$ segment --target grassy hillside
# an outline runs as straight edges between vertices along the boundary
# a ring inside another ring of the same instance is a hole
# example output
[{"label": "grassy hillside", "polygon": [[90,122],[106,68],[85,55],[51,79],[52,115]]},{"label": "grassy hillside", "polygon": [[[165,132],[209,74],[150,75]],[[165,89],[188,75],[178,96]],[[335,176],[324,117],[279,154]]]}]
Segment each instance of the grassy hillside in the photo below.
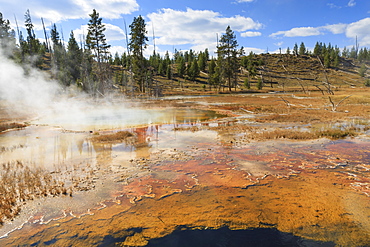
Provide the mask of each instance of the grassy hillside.
[{"label": "grassy hillside", "polygon": [[[264,84],[263,89],[259,92],[276,91],[300,91],[308,93],[310,91],[322,91],[326,92],[329,83],[331,89],[334,91],[344,88],[355,87],[364,87],[365,78],[360,76],[359,72],[360,66],[357,62],[352,59],[347,59],[341,58],[339,68],[324,68],[321,63],[318,57],[305,55],[299,56],[284,54],[262,54],[260,55],[255,55],[254,59],[263,61],[263,65],[257,67],[257,76],[250,79],[251,87],[248,91],[244,85],[244,79],[249,76],[247,70],[242,68],[239,73],[237,91],[248,92],[253,92],[257,90],[256,86],[258,78],[262,78]],[[174,73],[172,81],[160,76],[156,76],[155,79],[161,87],[164,94],[191,93],[214,93],[219,91],[208,86],[208,76],[207,71],[202,71],[196,81],[193,82],[179,77]],[[221,88],[221,92],[227,92],[227,88]]]}]

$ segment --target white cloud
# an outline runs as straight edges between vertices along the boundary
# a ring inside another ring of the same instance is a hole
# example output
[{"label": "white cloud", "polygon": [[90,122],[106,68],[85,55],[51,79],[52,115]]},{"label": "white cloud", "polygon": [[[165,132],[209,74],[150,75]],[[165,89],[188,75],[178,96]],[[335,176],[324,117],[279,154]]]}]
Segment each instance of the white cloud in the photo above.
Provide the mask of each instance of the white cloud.
[{"label": "white cloud", "polygon": [[339,34],[344,33],[348,25],[347,24],[343,24],[342,23],[338,24],[328,25],[322,27],[322,29],[325,29],[333,33],[334,34]]},{"label": "white cloud", "polygon": [[355,0],[351,0],[348,2],[348,6],[351,7],[355,6],[356,4]]},{"label": "white cloud", "polygon": [[240,34],[242,35],[240,36],[245,37],[255,37],[263,35],[259,32],[248,31]]},{"label": "white cloud", "polygon": [[[129,14],[139,9],[139,6],[136,0],[103,0],[105,1],[97,0],[77,0],[73,1],[77,7],[85,13],[92,14],[92,9],[96,9],[99,13],[101,17],[111,19],[115,19],[120,18],[122,14]],[[82,19],[82,16],[77,17]]]},{"label": "white cloud", "polygon": [[15,14],[19,20],[23,20],[24,13],[28,9],[30,10],[32,18],[36,25],[39,25],[40,19],[42,16],[48,25],[50,22],[55,23],[63,20],[74,19],[88,19],[94,8],[99,13],[100,17],[110,19],[118,19],[124,14],[130,14],[138,10],[139,6],[136,0],[107,0],[103,1],[99,0],[84,0],[52,1],[36,0],[28,1],[14,0],[12,1],[7,1],[7,3],[2,5],[2,12]]},{"label": "white cloud", "polygon": [[244,51],[247,56],[250,52],[256,53],[254,54],[259,54],[264,53],[267,51],[262,49],[250,47],[244,47]]},{"label": "white cloud", "polygon": [[335,8],[340,9],[344,7],[354,7],[356,4],[355,0],[348,0],[350,1],[346,4],[348,5],[341,6],[337,5],[334,3],[328,3],[327,5],[331,8]]},{"label": "white cloud", "polygon": [[328,3],[327,5],[331,8],[336,8],[340,9],[341,7],[333,3]]},{"label": "white cloud", "polygon": [[361,46],[366,46],[370,45],[370,28],[369,30],[370,24],[370,18],[366,18],[350,24],[349,24],[346,29],[345,33],[347,37],[354,39],[357,37],[359,42]]},{"label": "white cloud", "polygon": [[282,42],[274,43],[275,47],[276,46],[280,47],[285,43],[281,41]]},{"label": "white cloud", "polygon": [[148,24],[147,30],[152,30],[152,25],[154,25],[156,40],[156,44],[161,45],[178,45],[191,44],[197,47],[211,44],[216,41],[216,33],[220,34],[225,32],[228,24],[234,32],[244,32],[248,30],[258,29],[262,28],[262,24],[256,22],[250,18],[237,15],[232,17],[223,17],[217,12],[206,10],[194,10],[189,8],[185,11],[181,11],[170,9],[162,9],[156,13],[152,13],[147,16],[150,20]]},{"label": "white cloud", "polygon": [[255,0],[237,0],[238,3],[243,3],[252,2]]},{"label": "white cloud", "polygon": [[106,35],[107,41],[121,40],[125,39],[125,33],[120,27],[110,24],[106,23],[102,23],[105,25],[106,31],[103,33]]},{"label": "white cloud", "polygon": [[127,53],[127,51],[126,47],[122,46],[111,46],[110,48],[110,52],[112,55],[114,59],[114,57],[117,52],[120,56],[121,55],[125,52]]},{"label": "white cloud", "polygon": [[279,31],[274,33],[269,36],[271,37],[283,36],[286,37],[304,37],[321,35],[322,34],[319,29],[320,28],[310,27],[300,27],[296,28],[292,28],[291,30],[285,31]]},{"label": "white cloud", "polygon": [[87,25],[82,25],[80,28],[73,30],[74,36],[77,41],[83,41],[86,37],[88,28],[87,30],[88,25],[87,27]]},{"label": "white cloud", "polygon": [[341,23],[317,27],[302,27],[294,28],[290,30],[286,31],[279,31],[272,34],[269,36],[275,38],[280,36],[287,37],[302,37],[318,35],[325,34],[325,31],[331,32],[333,34],[345,34],[347,38],[356,39],[357,36],[358,41],[361,46],[366,46],[370,45],[370,18],[365,18],[358,21],[349,24],[345,24]]},{"label": "white cloud", "polygon": [[[106,23],[102,23],[105,25],[106,30],[104,33],[108,43],[110,42],[108,41],[124,40],[125,38],[125,33],[120,27],[110,24]],[[88,25],[83,25],[79,28],[74,30],[74,35],[77,41],[78,40],[83,40],[83,37],[85,37],[85,39],[88,32]]]},{"label": "white cloud", "polygon": [[302,27],[292,28],[291,30],[285,31],[279,31],[274,33],[269,36],[272,37],[276,37],[280,36],[287,37],[302,37],[315,36],[324,34],[324,31],[328,31],[334,34],[339,34],[344,33],[348,25],[346,24],[338,23],[340,24],[335,24],[317,27]]}]

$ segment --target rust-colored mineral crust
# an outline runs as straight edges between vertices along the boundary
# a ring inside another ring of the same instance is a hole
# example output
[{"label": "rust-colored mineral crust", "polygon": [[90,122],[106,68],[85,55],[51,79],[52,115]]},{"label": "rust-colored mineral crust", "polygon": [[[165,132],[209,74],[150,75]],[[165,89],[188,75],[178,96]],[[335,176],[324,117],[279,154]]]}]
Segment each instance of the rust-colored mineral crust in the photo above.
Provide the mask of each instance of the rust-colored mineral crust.
[{"label": "rust-colored mineral crust", "polygon": [[[115,202],[107,203],[107,207],[99,210],[92,210],[91,214],[78,218],[69,217],[44,225],[35,225],[27,224],[15,235],[2,240],[2,244],[19,245],[30,245],[42,239],[43,243],[54,242],[59,245],[97,245],[105,242],[104,236],[109,236],[116,242],[120,242],[125,246],[145,246],[150,239],[159,238],[170,234],[180,226],[192,229],[216,229],[226,226],[233,230],[257,228],[276,228],[280,231],[292,233],[297,236],[320,241],[332,241],[341,246],[364,246],[370,244],[370,211],[369,207],[370,199],[365,193],[364,184],[370,182],[366,175],[355,175],[359,169],[366,169],[365,165],[354,158],[352,150],[366,150],[368,143],[351,143],[352,151],[342,142],[326,145],[321,151],[304,147],[293,150],[288,146],[272,149],[268,155],[257,154],[251,149],[238,149],[226,154],[217,149],[201,158],[197,156],[192,160],[169,161],[161,163],[147,163],[152,173],[132,180],[127,185],[123,185]],[[198,151],[204,155],[206,152]]]}]

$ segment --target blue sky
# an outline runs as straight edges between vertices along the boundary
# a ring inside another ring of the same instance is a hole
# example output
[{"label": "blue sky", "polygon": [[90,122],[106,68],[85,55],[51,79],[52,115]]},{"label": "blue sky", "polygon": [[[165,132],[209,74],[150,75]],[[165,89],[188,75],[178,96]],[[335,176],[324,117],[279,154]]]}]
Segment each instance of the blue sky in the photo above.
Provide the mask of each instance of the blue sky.
[{"label": "blue sky", "polygon": [[36,30],[36,34],[39,39],[44,39],[40,18],[43,18],[49,31],[52,23],[56,23],[59,32],[63,34],[65,41],[68,41],[70,31],[74,31],[75,36],[79,41],[86,32],[86,28],[92,9],[96,9],[107,29],[105,34],[111,47],[111,53],[124,52],[126,46],[124,21],[128,25],[132,23],[134,17],[141,15],[146,21],[149,40],[146,53],[151,54],[153,50],[153,29],[155,38],[156,50],[164,54],[167,50],[171,53],[175,49],[184,51],[191,49],[198,51],[208,48],[212,54],[216,46],[217,37],[223,34],[228,24],[235,33],[239,44],[245,48],[246,52],[252,51],[256,53],[278,52],[280,47],[284,53],[287,47],[293,48],[294,44],[304,42],[307,48],[312,49],[317,41],[338,45],[341,49],[345,46],[351,48],[355,43],[356,35],[360,46],[370,47],[370,0],[220,0],[214,1],[188,0],[54,0],[0,0],[0,10],[5,19],[9,19],[15,29],[15,15],[20,26],[24,26],[24,14],[29,8]]}]

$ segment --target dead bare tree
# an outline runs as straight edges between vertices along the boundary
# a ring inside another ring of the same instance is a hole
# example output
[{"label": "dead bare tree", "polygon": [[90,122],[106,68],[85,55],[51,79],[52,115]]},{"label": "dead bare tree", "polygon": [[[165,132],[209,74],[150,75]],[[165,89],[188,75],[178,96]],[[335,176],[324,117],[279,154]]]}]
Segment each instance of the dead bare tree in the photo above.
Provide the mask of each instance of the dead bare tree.
[{"label": "dead bare tree", "polygon": [[323,82],[323,84],[327,90],[328,93],[332,95],[334,95],[334,93],[331,88],[331,83],[329,82],[326,69],[319,56],[317,56],[318,59],[320,63],[323,68],[323,69],[325,76],[325,80],[327,81]]},{"label": "dead bare tree", "polygon": [[291,108],[289,107],[293,105],[287,100],[282,97],[278,97],[280,98],[284,101],[288,108]]},{"label": "dead bare tree", "polygon": [[336,104],[335,104],[330,96],[328,96],[330,102],[332,106],[332,111],[335,112],[337,108],[343,101],[352,96],[353,95],[348,95],[350,96],[347,96],[341,100]]},{"label": "dead bare tree", "polygon": [[324,91],[317,85],[314,85],[315,87],[319,89],[322,94],[323,95],[324,95]]}]

